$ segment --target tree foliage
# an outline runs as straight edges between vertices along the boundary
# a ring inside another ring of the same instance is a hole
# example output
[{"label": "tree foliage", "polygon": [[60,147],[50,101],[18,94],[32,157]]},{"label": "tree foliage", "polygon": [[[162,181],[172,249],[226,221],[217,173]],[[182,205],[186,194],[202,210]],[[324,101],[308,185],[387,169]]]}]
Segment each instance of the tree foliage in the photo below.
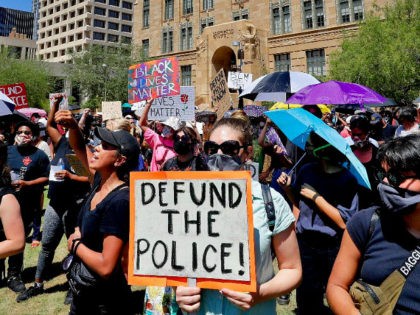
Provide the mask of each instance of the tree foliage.
[{"label": "tree foliage", "polygon": [[128,81],[128,66],[141,62],[145,60],[144,56],[135,57],[132,52],[134,48],[130,45],[122,45],[118,47],[108,47],[93,45],[85,51],[73,54],[73,67],[71,67],[68,74],[72,82],[78,84],[84,96],[88,99],[83,106],[93,108],[97,107],[101,101],[118,101],[126,102],[128,97],[128,91],[127,87]]},{"label": "tree foliage", "polygon": [[5,50],[0,53],[0,85],[5,85],[23,82],[26,88],[28,101],[30,107],[45,107],[49,104],[48,95],[54,82],[53,78],[41,62],[30,60],[24,60],[16,59],[11,53]]},{"label": "tree foliage", "polygon": [[367,86],[377,91],[384,96],[395,99],[400,104],[410,104],[420,93],[420,83],[420,4],[419,0],[395,0],[393,4],[380,8],[375,7],[376,11],[370,13],[360,25],[356,36],[347,38],[343,41],[342,48],[331,55],[330,64],[330,79],[359,83]]}]

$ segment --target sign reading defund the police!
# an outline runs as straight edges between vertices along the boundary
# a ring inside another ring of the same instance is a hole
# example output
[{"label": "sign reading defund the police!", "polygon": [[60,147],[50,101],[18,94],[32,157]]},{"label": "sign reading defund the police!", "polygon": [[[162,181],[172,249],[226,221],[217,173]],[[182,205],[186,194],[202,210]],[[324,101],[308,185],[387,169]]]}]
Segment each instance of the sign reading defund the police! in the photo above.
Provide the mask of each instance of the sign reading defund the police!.
[{"label": "sign reading defund the police!", "polygon": [[248,171],[232,171],[230,172],[169,172],[135,173],[131,174],[131,214],[129,280],[130,284],[147,285],[186,285],[186,278],[196,278],[198,286],[205,288],[229,288],[246,291],[255,291],[255,265],[252,214],[251,179]]}]

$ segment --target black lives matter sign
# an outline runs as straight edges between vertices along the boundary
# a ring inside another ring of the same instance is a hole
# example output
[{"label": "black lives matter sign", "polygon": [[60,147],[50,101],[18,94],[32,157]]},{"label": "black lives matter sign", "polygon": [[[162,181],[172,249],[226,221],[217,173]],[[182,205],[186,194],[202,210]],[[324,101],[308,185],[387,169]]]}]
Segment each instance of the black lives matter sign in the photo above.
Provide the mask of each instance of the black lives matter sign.
[{"label": "black lives matter sign", "polygon": [[[164,178],[160,179],[136,179],[132,188],[134,196],[135,219],[133,229],[133,242],[130,246],[133,251],[133,275],[218,279],[238,281],[250,281],[250,257],[249,226],[252,220],[252,208],[247,205],[251,201],[249,187],[247,178],[203,178],[188,179],[188,173],[194,173],[196,178],[198,172],[169,172],[178,174],[185,179]],[[221,172],[199,172],[208,174]]]}]

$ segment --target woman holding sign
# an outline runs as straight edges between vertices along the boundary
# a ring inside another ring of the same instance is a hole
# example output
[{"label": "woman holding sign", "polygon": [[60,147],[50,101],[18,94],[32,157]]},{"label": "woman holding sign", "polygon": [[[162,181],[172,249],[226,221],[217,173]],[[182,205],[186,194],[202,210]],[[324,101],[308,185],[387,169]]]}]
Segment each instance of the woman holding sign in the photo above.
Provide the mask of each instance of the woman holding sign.
[{"label": "woman holding sign", "polygon": [[[301,266],[298,246],[294,229],[294,218],[287,203],[280,194],[271,189],[272,196],[275,209],[275,222],[273,231],[270,231],[262,193],[261,186],[258,182],[252,182],[254,228],[256,231],[255,248],[257,279],[257,291],[251,293],[237,292],[229,289],[215,290],[202,290],[196,287],[178,287],[176,291],[177,301],[181,309],[188,312],[197,311],[201,314],[243,314],[246,310],[246,314],[276,314],[275,298],[291,291],[299,284],[301,277]],[[250,153],[252,155],[252,137],[251,130],[245,122],[239,119],[231,118],[224,118],[217,122],[210,134],[209,141],[205,142],[204,150],[209,156],[208,164],[211,170],[240,170]],[[271,246],[272,245],[280,271],[275,275],[272,263]]]},{"label": "woman holding sign", "polygon": [[104,128],[95,128],[95,134],[102,142],[96,147],[92,157],[88,160],[82,135],[76,122],[69,111],[58,111],[55,116],[55,121],[69,127],[70,131],[69,141],[76,154],[85,166],[90,168],[95,174],[91,191],[80,211],[78,222],[75,233],[68,238],[68,248],[73,258],[70,267],[63,263],[63,267],[69,268],[68,277],[70,287],[73,293],[73,300],[71,305],[70,314],[129,314],[129,302],[130,290],[124,275],[121,261],[125,253],[124,249],[128,241],[129,225],[129,193],[128,184],[129,172],[137,167],[138,159],[140,150],[137,142],[131,134],[124,130],[111,131]]}]

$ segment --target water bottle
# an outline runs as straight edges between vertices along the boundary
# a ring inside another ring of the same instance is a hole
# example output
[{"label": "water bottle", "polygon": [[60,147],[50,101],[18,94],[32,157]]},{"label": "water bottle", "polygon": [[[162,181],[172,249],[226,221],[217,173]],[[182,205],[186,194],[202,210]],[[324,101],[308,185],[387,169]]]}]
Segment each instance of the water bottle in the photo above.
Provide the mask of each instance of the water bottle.
[{"label": "water bottle", "polygon": [[[61,171],[65,169],[64,162],[62,158],[59,158],[58,163],[57,161],[56,172],[57,172]],[[56,174],[56,180],[59,181],[64,181],[64,176],[60,174],[61,175],[57,176],[59,174]]]}]

